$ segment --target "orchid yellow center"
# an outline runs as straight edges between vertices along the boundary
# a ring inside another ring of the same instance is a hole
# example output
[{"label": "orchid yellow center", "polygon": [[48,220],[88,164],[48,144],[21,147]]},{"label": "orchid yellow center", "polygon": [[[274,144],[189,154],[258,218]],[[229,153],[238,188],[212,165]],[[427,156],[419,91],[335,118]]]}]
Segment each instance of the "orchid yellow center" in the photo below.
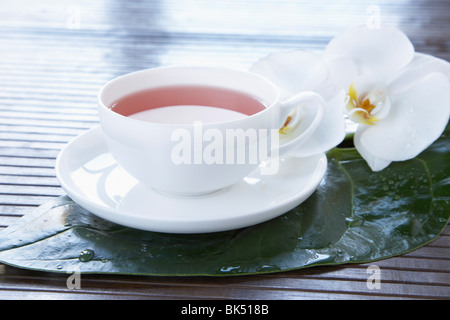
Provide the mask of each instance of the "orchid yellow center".
[{"label": "orchid yellow center", "polygon": [[372,90],[362,94],[357,91],[354,84],[352,83],[348,91],[347,102],[347,113],[351,119],[359,123],[367,125],[374,125],[382,118],[386,116],[390,108],[390,103],[384,88],[378,87]]},{"label": "orchid yellow center", "polygon": [[380,120],[374,113],[377,108],[377,104],[380,103],[380,97],[384,93],[378,89],[365,94],[359,94],[355,88],[354,84],[352,83],[349,88],[348,96],[348,100],[346,108],[349,115],[354,121],[364,124],[369,125],[373,125]]},{"label": "orchid yellow center", "polygon": [[281,128],[279,129],[279,133],[285,135],[286,135],[289,130],[291,127],[289,125],[292,120],[292,116],[288,116],[285,122]]}]

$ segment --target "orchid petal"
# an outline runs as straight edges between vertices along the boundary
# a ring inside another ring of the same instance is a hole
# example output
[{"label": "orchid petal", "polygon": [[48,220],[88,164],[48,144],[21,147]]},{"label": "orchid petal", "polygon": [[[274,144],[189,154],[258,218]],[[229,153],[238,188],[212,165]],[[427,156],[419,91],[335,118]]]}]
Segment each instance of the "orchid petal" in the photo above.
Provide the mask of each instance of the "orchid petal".
[{"label": "orchid petal", "polygon": [[389,87],[392,93],[400,93],[406,90],[412,86],[416,82],[433,72],[438,72],[444,74],[450,80],[450,63],[444,60],[425,54],[419,53],[415,53],[414,58],[411,62],[396,75],[395,79],[390,82]]},{"label": "orchid petal", "polygon": [[314,89],[309,89],[315,91],[321,95],[326,101],[332,99],[341,89],[349,87],[353,79],[358,76],[358,69],[356,64],[353,59],[345,58],[339,58],[327,62],[329,72],[328,73],[328,77],[324,83],[320,86]]},{"label": "orchid petal", "polygon": [[282,98],[287,99],[302,91],[314,90],[321,85],[328,78],[328,70],[327,66],[320,55],[305,51],[297,50],[293,51],[274,53],[269,55],[256,62],[250,67],[250,71],[261,75],[270,80],[280,88]]},{"label": "orchid petal", "polygon": [[389,116],[384,119],[375,125],[368,128],[358,135],[360,147],[375,157],[387,160],[398,161],[408,160],[415,157],[435,141],[443,132],[448,122],[450,115],[450,84],[448,78],[439,73],[432,73],[423,79],[417,82],[407,90],[398,95],[391,95],[392,104]]},{"label": "orchid petal", "polygon": [[332,39],[326,48],[323,57],[327,61],[345,57],[355,59],[359,69],[360,74],[369,74],[375,76],[383,82],[391,78],[398,71],[413,59],[414,52],[414,48],[406,35],[398,29],[391,27],[383,27],[379,29],[370,29],[365,26],[352,28],[344,32]]},{"label": "orchid petal", "polygon": [[[327,151],[333,148],[343,140],[345,136],[345,120],[343,116],[343,103],[345,95],[345,91],[341,91],[331,100],[327,102],[325,108],[326,108],[323,120],[319,126],[309,139],[294,150],[289,152],[292,155],[298,157],[306,157],[319,154]],[[280,135],[280,146],[297,135],[296,130],[292,130],[287,136]],[[314,113],[316,111],[312,110],[308,112]],[[304,113],[303,116],[307,116]]]},{"label": "orchid petal", "polygon": [[364,145],[361,141],[361,137],[365,131],[372,127],[366,126],[359,126],[355,133],[354,138],[354,143],[355,147],[361,156],[367,163],[373,172],[384,170],[392,161],[377,157],[367,150]]}]

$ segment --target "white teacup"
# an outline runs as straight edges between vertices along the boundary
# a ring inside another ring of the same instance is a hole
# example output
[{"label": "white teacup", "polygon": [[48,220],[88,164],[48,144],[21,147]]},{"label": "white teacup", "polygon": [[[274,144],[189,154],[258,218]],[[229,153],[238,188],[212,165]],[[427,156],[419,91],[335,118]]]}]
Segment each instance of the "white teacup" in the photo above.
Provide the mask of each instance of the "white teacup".
[{"label": "white teacup", "polygon": [[[324,100],[315,92],[302,92],[286,101],[281,101],[280,92],[276,85],[260,75],[233,69],[217,67],[188,67],[163,67],[139,71],[119,77],[107,83],[101,90],[98,97],[100,120],[107,144],[110,152],[121,166],[139,181],[149,187],[167,193],[181,195],[198,195],[216,191],[236,183],[257,168],[269,156],[277,161],[277,155],[286,153],[305,141],[315,130],[322,120],[324,111]],[[144,103],[124,105],[120,111],[113,104],[145,90],[160,90],[157,88],[169,89],[170,97],[179,97],[175,104],[179,107],[153,109],[146,115],[144,109],[155,107],[151,101]],[[286,144],[278,146],[278,129],[282,127],[288,116],[297,106],[299,116],[302,108],[315,108],[314,118],[306,119],[296,116],[290,121],[289,126],[303,126],[303,130],[294,130],[301,133]],[[263,105],[260,112],[249,111],[247,106],[228,95],[217,96],[217,102],[203,99],[202,93],[214,92],[212,88],[234,92],[239,92]],[[183,103],[183,97],[190,88],[201,88],[193,99]],[[181,123],[188,117],[194,117],[195,123]],[[196,104],[197,98],[201,101],[205,100],[210,107],[203,107],[203,102]],[[142,112],[145,117],[138,118],[136,111]],[[233,112],[247,113],[236,116]],[[194,116],[189,112],[200,112]],[[252,153],[258,153],[255,158]]]}]

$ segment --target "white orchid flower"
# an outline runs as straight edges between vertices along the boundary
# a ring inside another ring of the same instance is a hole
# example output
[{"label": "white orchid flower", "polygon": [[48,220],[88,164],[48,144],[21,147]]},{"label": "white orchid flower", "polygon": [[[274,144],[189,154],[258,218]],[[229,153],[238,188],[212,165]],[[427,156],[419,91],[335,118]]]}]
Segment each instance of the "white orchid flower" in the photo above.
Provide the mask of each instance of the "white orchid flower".
[{"label": "white orchid flower", "polygon": [[[352,120],[358,124],[354,136],[355,147],[374,172],[385,168],[393,161],[402,161],[414,158],[434,142],[443,132],[448,122],[450,114],[450,64],[442,59],[414,52],[414,48],[407,36],[396,28],[387,27],[372,29],[362,26],[345,31],[330,41],[322,56],[304,51],[293,51],[272,54],[255,63],[250,70],[269,78],[282,89],[283,98],[287,98],[300,91],[309,90],[319,92],[327,103],[324,121],[311,139],[297,149],[297,156],[306,156],[329,150],[341,142],[345,134],[343,111]],[[342,101],[343,93],[346,98]]]},{"label": "white orchid flower", "polygon": [[347,98],[345,104],[345,111],[350,118],[359,124],[354,136],[355,147],[374,172],[385,168],[393,161],[402,161],[414,158],[440,137],[448,122],[450,114],[450,64],[443,60],[427,55],[415,53],[413,46],[405,34],[394,28],[369,29],[365,27],[358,27],[346,31],[333,39],[326,48],[323,55],[324,61],[337,61],[337,59],[351,59],[357,67],[357,73],[347,86]]},{"label": "white orchid flower", "polygon": [[[346,70],[354,70],[351,74],[355,74],[356,70],[353,62],[347,63],[345,59],[339,59],[341,63],[327,64],[320,55],[305,51],[296,50],[271,54],[251,65],[250,71],[262,75],[276,84],[281,90],[282,99],[286,100],[295,94],[304,91],[315,91],[323,97],[326,103],[324,118],[321,124],[307,141],[298,147],[290,154],[300,157],[307,157],[328,151],[340,143],[345,138],[345,121],[343,115],[342,102],[345,97],[345,89],[338,92],[337,88],[344,88],[344,84],[348,83],[351,78],[339,77],[334,76],[340,75]],[[296,135],[296,131],[301,129],[297,127],[290,128],[288,120],[280,135],[280,144],[284,144]],[[315,111],[303,109],[304,113],[300,117],[306,119],[313,116]],[[338,79],[340,83],[335,83],[333,79]]]}]

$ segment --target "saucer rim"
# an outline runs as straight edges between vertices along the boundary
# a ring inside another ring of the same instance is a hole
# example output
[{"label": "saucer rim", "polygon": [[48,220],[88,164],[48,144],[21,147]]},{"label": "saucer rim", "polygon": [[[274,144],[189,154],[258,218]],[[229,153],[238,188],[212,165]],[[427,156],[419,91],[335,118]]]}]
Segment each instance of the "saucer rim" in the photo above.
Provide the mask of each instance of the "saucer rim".
[{"label": "saucer rim", "polygon": [[[262,210],[247,210],[238,215],[230,217],[213,217],[209,219],[204,218],[200,219],[176,219],[170,224],[166,225],[164,224],[171,220],[163,216],[146,218],[142,216],[134,214],[125,214],[119,208],[103,206],[82,196],[67,183],[61,168],[64,157],[74,145],[82,139],[91,136],[97,136],[94,140],[100,138],[104,148],[100,148],[88,158],[90,159],[105,152],[106,145],[102,136],[102,130],[100,125],[85,131],[68,142],[59,153],[56,159],[55,169],[57,178],[63,189],[73,201],[96,216],[123,226],[147,231],[178,234],[187,234],[220,232],[238,229],[258,224],[273,219],[286,213],[304,202],[315,191],[326,174],[328,161],[325,153],[302,159],[317,157],[317,161],[310,179],[303,188],[291,196],[278,202],[273,206],[268,207]],[[149,222],[156,222],[156,225],[148,226]],[[133,218],[133,221],[123,221],[127,218]],[[159,192],[157,191],[148,189],[151,192]],[[100,142],[93,142],[97,145]],[[172,197],[172,195],[162,195]],[[202,226],[197,225],[201,222]]]}]

